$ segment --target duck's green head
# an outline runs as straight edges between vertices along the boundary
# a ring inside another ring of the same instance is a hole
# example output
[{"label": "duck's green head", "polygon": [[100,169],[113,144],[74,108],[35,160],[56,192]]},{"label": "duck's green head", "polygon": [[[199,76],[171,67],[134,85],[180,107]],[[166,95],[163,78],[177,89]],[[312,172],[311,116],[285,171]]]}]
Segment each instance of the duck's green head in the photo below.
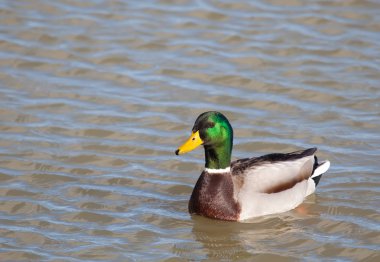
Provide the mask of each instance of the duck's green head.
[{"label": "duck's green head", "polygon": [[229,122],[225,116],[219,112],[213,111],[205,112],[198,116],[192,129],[192,133],[189,139],[181,146],[175,152],[177,155],[186,153],[193,150],[202,144],[205,148],[206,160],[206,167],[211,168],[227,168],[230,164],[231,155],[233,140],[233,130]]}]

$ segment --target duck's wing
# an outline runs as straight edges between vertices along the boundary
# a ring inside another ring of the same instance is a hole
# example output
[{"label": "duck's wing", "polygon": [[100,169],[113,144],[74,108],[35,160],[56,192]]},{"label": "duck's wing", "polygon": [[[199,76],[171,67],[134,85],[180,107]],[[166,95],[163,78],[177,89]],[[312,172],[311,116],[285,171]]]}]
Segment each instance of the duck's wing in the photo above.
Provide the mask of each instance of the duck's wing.
[{"label": "duck's wing", "polygon": [[242,220],[257,216],[283,212],[293,209],[301,203],[308,194],[314,192],[316,184],[313,179],[313,172],[319,167],[315,156],[316,148],[312,148],[306,150],[293,152],[286,154],[271,154],[255,158],[237,160],[231,164],[231,171],[234,184],[235,199],[239,203],[241,210],[239,220]]},{"label": "duck's wing", "polygon": [[259,157],[246,159],[242,159],[235,161],[231,164],[231,171],[236,182],[241,185],[249,183],[249,190],[261,193],[277,193],[293,187],[298,183],[311,177],[316,165],[317,161],[314,155],[317,149],[315,148],[310,148],[310,149],[292,152],[283,154],[279,153],[270,154]]}]

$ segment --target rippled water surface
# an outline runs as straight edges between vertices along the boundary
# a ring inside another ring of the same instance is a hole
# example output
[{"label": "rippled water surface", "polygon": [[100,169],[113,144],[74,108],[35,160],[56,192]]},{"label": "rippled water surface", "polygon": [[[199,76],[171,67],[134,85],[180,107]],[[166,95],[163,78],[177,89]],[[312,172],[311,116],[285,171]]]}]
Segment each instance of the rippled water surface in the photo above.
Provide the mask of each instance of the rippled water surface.
[{"label": "rippled water surface", "polygon": [[[380,261],[380,19],[380,2],[375,0],[292,1],[188,1],[184,0],[138,1],[81,1],[63,0],[18,1],[0,2],[0,255],[2,261],[164,261],[191,260],[254,261]],[[235,132],[234,158],[249,157],[271,152],[284,152],[315,146],[319,148],[319,158],[331,160],[332,168],[322,179],[316,194],[309,197],[299,208],[282,214],[254,219],[248,223],[223,222],[189,215],[187,211],[188,198],[204,164],[202,149],[180,157],[174,156],[174,151],[187,137],[198,113],[217,109],[229,117]]]}]

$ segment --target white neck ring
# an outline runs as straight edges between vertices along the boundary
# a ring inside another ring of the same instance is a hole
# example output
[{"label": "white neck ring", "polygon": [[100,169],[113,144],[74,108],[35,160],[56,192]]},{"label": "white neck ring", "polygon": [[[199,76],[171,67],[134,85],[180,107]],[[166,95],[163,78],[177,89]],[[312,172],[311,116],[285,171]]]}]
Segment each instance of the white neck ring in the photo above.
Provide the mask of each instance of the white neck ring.
[{"label": "white neck ring", "polygon": [[217,169],[207,168],[203,169],[208,173],[213,174],[222,173],[226,173],[230,172],[231,168],[230,170],[230,167],[229,167],[222,169]]}]

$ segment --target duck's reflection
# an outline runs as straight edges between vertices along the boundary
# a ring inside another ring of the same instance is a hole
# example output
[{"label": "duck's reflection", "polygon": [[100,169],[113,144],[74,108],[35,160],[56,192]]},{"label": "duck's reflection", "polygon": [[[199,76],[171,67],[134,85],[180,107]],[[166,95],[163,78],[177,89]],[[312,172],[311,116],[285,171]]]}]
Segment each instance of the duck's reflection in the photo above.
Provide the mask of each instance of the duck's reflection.
[{"label": "duck's reflection", "polygon": [[281,215],[267,216],[253,219],[243,222],[230,222],[210,219],[194,215],[192,218],[193,225],[192,232],[195,239],[200,245],[198,246],[203,251],[197,250],[196,253],[203,256],[203,258],[221,260],[245,260],[254,258],[261,254],[270,254],[273,256],[273,248],[280,243],[288,240],[283,239],[279,240],[278,238],[285,237],[296,239],[297,233],[300,233],[300,226],[295,222],[305,215],[306,209],[304,205],[301,214],[295,210]]}]

